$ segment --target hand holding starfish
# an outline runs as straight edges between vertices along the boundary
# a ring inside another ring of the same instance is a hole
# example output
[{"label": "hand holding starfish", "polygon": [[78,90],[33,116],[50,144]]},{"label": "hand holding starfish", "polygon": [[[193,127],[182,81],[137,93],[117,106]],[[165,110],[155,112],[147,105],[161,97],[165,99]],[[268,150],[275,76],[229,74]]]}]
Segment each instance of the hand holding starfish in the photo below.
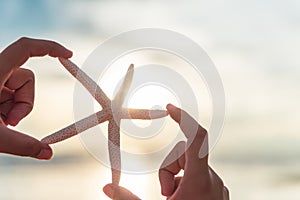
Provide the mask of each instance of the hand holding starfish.
[{"label": "hand holding starfish", "polygon": [[[170,116],[178,124],[188,140],[186,142],[182,141],[176,144],[172,151],[167,156],[163,162],[158,174],[161,187],[161,194],[169,200],[180,200],[184,199],[193,200],[229,200],[229,191],[224,184],[222,180],[208,164],[208,142],[207,138],[208,134],[206,130],[185,111],[170,104],[166,106]],[[105,194],[112,199],[125,200],[138,200],[141,199],[128,190],[120,186],[109,184],[102,188]],[[199,151],[200,153],[203,146],[205,150],[203,156],[204,157],[199,157]],[[184,175],[180,176],[176,175],[182,170],[184,170]]]},{"label": "hand holding starfish", "polygon": [[0,55],[0,93],[1,91],[0,106],[1,117],[0,120],[0,153],[7,153],[22,156],[27,156],[42,159],[50,159],[52,156],[52,151],[49,145],[42,143],[38,140],[30,136],[13,130],[6,127],[6,125],[15,126],[25,117],[30,113],[33,107],[34,99],[34,75],[30,70],[26,69],[20,68],[30,57],[37,57],[48,55],[52,57],[60,57],[69,58],[72,56],[72,52],[68,50],[59,44],[51,41],[26,38],[21,38],[2,51]]}]

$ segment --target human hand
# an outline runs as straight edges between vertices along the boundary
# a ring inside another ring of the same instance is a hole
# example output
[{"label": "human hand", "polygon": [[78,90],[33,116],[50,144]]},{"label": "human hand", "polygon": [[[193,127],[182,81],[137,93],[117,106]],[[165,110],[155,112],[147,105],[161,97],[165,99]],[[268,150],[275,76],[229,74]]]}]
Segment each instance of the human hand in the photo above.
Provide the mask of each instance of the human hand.
[{"label": "human hand", "polygon": [[1,114],[0,123],[0,153],[7,153],[22,156],[27,156],[42,159],[50,159],[52,156],[52,151],[49,145],[41,143],[40,141],[32,137],[10,129],[5,126],[10,125],[15,126],[25,117],[31,112],[34,102],[34,74],[30,70],[19,68],[21,66],[31,57],[43,56],[48,55],[52,57],[58,57],[69,58],[72,56],[72,52],[68,50],[59,44],[51,41],[26,38],[21,38],[2,51],[0,55],[0,110]]},{"label": "human hand", "polygon": [[[208,164],[208,138],[207,131],[202,127],[189,115],[184,111],[170,104],[166,107],[170,115],[180,126],[187,139],[187,142],[179,142],[173,149],[163,162],[162,167],[159,171],[159,177],[161,185],[161,193],[170,200],[184,199],[195,200],[201,199],[202,200],[225,200],[229,199],[229,193],[222,180],[212,169]],[[175,177],[182,170],[184,170],[184,177]]]},{"label": "human hand", "polygon": [[[207,131],[202,127],[190,116],[184,111],[170,104],[168,104],[167,109],[171,117],[179,124],[181,129],[187,138],[187,142],[179,142],[173,149],[165,159],[159,172],[159,177],[162,195],[166,196],[168,200],[180,200],[184,199],[193,200],[229,200],[229,192],[221,179],[212,169],[208,164],[208,144]],[[108,197],[120,200],[133,200],[140,199],[124,188],[110,184],[108,184],[103,189],[104,192]],[[184,177],[175,177],[182,170],[184,170]]]},{"label": "human hand", "polygon": [[112,184],[108,184],[103,187],[103,192],[110,198],[114,200],[141,200],[141,199],[125,188],[117,185]]}]

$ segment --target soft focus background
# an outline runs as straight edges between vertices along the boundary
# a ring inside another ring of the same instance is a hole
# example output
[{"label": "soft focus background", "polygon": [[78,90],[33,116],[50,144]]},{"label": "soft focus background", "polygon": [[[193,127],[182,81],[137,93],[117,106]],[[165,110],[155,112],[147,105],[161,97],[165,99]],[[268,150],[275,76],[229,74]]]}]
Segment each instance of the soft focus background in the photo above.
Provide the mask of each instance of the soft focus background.
[{"label": "soft focus background", "polygon": [[[60,42],[74,51],[74,61],[81,65],[89,54],[96,46],[109,37],[124,31],[144,27],[166,28],[179,32],[191,38],[203,47],[216,65],[224,84],[226,96],[227,113],[222,137],[210,156],[210,164],[216,170],[230,190],[232,199],[254,200],[277,199],[296,199],[300,197],[300,127],[299,122],[300,82],[299,58],[300,46],[300,4],[299,0],[272,1],[248,0],[244,1],[234,0],[225,1],[219,0],[206,1],[190,0],[186,1],[132,0],[115,1],[77,0],[31,0],[27,1],[17,0],[2,0],[0,4],[0,50],[22,36],[51,39]],[[37,161],[33,159],[15,157],[4,155],[0,155],[0,199],[10,200],[53,199],[87,199],[91,200],[106,199],[101,188],[110,181],[110,170],[91,157],[82,146],[78,137],[53,146],[56,155],[52,161]],[[35,58],[25,64],[36,73],[36,105],[29,117],[15,128],[40,138],[73,121],[73,90],[75,81],[59,64],[54,58]],[[161,199],[157,177],[156,173],[141,175],[124,175],[122,184],[144,199]]]}]

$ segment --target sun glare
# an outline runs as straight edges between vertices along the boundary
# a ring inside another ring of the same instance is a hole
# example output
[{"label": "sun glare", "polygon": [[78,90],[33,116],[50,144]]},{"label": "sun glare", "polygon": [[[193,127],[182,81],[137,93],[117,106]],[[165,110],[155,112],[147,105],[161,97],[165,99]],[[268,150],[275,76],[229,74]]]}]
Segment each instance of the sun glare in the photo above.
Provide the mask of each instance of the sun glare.
[{"label": "sun glare", "polygon": [[[133,108],[154,109],[158,109],[165,110],[166,105],[171,102],[174,104],[178,104],[178,101],[174,93],[173,93],[166,88],[160,85],[150,84],[148,85],[143,85],[138,88],[134,91],[133,90],[133,94],[129,96],[128,105],[128,107]],[[142,121],[140,120],[133,120],[133,123],[138,126],[143,127],[147,127],[152,122],[149,120]]]}]

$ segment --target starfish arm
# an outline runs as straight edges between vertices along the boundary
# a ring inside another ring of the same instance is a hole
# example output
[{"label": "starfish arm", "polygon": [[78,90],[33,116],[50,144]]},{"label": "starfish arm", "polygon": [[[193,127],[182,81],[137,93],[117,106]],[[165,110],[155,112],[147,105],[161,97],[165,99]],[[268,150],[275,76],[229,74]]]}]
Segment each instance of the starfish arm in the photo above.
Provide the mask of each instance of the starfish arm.
[{"label": "starfish arm", "polygon": [[51,144],[59,142],[65,140],[82,132],[90,128],[107,120],[108,120],[109,116],[106,112],[102,110],[85,118],[66,127],[42,139],[41,142],[48,144]]},{"label": "starfish arm", "polygon": [[64,67],[83,85],[102,107],[102,108],[110,106],[111,102],[111,101],[103,91],[97,84],[96,82],[91,79],[88,75],[72,62],[70,60],[63,58],[59,58],[59,60]]},{"label": "starfish arm", "polygon": [[109,119],[108,130],[108,144],[109,156],[111,165],[112,179],[112,184],[119,185],[121,174],[121,162],[120,143],[120,128],[118,124],[120,124],[120,120],[119,119],[117,123],[113,118],[110,121]]},{"label": "starfish arm", "polygon": [[134,66],[135,65],[131,64],[128,69],[123,81],[118,91],[115,96],[114,100],[115,104],[121,106],[123,104],[124,100],[132,82],[134,71]]},{"label": "starfish arm", "polygon": [[165,117],[169,114],[168,113],[166,110],[157,110],[139,109],[128,108],[124,108],[122,109],[121,118],[124,119],[136,119],[147,120],[156,119],[160,118]]}]

